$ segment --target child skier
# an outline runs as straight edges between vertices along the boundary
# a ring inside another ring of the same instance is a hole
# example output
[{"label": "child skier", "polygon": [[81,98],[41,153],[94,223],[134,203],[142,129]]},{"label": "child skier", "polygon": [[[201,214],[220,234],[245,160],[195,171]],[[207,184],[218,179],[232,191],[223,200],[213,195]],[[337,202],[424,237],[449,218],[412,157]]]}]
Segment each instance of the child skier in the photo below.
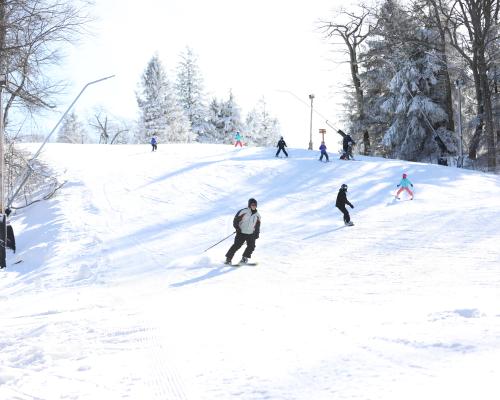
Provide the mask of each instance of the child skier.
[{"label": "child skier", "polygon": [[233,244],[226,254],[226,259],[225,263],[230,265],[233,257],[237,250],[246,242],[247,246],[242,256],[240,264],[247,264],[255,248],[255,241],[259,238],[261,217],[257,210],[257,201],[253,198],[248,199],[248,207],[242,209],[237,212],[233,220],[233,225],[236,230],[236,235]]},{"label": "child skier", "polygon": [[411,197],[410,200],[413,200],[413,193],[409,188],[410,185],[413,189],[413,185],[412,182],[408,179],[407,178],[407,174],[403,173],[400,183],[396,186],[401,188],[397,191],[395,198],[399,200],[400,199],[399,194],[404,190],[408,192]]},{"label": "child skier", "polygon": [[326,151],[327,149],[327,148],[324,141],[322,141],[320,146],[319,148],[321,152],[321,157],[320,155],[319,161],[322,161],[324,155],[326,158],[326,162],[330,161],[329,160],[329,157]]},{"label": "child skier", "polygon": [[236,131],[235,140],[235,145],[233,146],[237,147],[239,144],[241,148],[242,146],[241,138],[242,140],[242,138],[239,131],[237,133]]},{"label": "child skier", "polygon": [[152,147],[152,151],[156,151],[157,149],[157,140],[156,136],[153,136],[151,139],[150,144],[151,142]]},{"label": "child skier", "polygon": [[283,136],[282,135],[281,137],[277,144],[278,150],[276,153],[276,156],[277,158],[282,150],[287,158],[288,157],[288,153],[286,152],[285,147],[287,147],[286,143],[284,140]]},{"label": "child skier", "polygon": [[346,204],[350,206],[351,208],[355,208],[354,207],[347,199],[346,194],[348,187],[346,184],[342,184],[340,189],[339,190],[336,201],[336,207],[343,213],[344,217],[344,222],[346,226],[352,226],[354,225],[350,219],[350,217],[349,213],[346,208]]}]

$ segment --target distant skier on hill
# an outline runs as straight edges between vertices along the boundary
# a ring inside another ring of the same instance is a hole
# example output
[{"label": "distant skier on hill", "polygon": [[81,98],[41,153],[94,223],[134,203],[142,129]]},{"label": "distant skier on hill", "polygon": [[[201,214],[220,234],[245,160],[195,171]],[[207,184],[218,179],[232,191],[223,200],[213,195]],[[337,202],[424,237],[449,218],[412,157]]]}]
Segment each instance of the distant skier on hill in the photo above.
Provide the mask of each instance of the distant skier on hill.
[{"label": "distant skier on hill", "polygon": [[153,136],[151,139],[150,144],[151,142],[152,147],[152,151],[156,151],[157,149],[157,140],[156,136]]},{"label": "distant skier on hill", "polygon": [[329,157],[326,150],[327,150],[327,148],[324,141],[322,141],[320,146],[319,149],[321,151],[321,155],[320,156],[319,161],[322,161],[324,155],[326,158],[326,162],[329,162]]},{"label": "distant skier on hill", "polygon": [[241,141],[242,137],[239,131],[237,133],[236,131],[235,140],[235,145],[233,146],[237,147],[239,145],[241,147],[243,146]]},{"label": "distant skier on hill", "polygon": [[341,159],[346,160],[353,159],[352,149],[355,144],[354,140],[352,138],[349,134],[346,134],[343,138],[343,152],[340,158]]},{"label": "distant skier on hill", "polygon": [[346,195],[348,187],[346,184],[342,184],[340,189],[339,190],[336,201],[336,207],[343,213],[344,217],[344,222],[346,226],[353,226],[349,213],[346,208],[346,204],[350,206],[351,208],[355,208],[354,207],[347,199]]},{"label": "distant skier on hill", "polygon": [[284,140],[283,136],[282,135],[281,137],[277,144],[278,150],[276,153],[276,156],[277,158],[282,150],[287,158],[288,157],[288,153],[286,152],[285,147],[287,147],[286,143]]},{"label": "distant skier on hill", "polygon": [[261,217],[257,210],[257,200],[251,197],[248,201],[248,207],[239,210],[236,214],[233,220],[233,225],[236,230],[236,235],[233,244],[226,254],[226,259],[225,264],[231,264],[233,256],[240,247],[246,242],[247,246],[244,251],[240,264],[247,264],[255,248],[255,241],[259,238],[261,219]]},{"label": "distant skier on hill", "polygon": [[407,192],[408,192],[411,197],[410,200],[413,200],[414,195],[412,191],[409,188],[410,185],[413,189],[413,185],[412,182],[408,179],[407,178],[407,174],[403,173],[400,183],[396,186],[401,188],[397,191],[395,198],[399,200],[400,199],[399,195],[403,190]]}]

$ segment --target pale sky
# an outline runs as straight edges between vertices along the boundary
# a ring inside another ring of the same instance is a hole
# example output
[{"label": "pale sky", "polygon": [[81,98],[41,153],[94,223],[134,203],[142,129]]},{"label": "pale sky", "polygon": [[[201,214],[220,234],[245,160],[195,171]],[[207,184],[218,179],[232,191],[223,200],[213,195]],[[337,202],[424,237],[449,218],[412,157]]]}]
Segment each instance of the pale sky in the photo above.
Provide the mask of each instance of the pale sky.
[{"label": "pale sky", "polygon": [[[140,77],[152,55],[157,51],[172,79],[181,52],[189,45],[198,56],[199,64],[208,98],[215,96],[226,99],[231,88],[244,117],[263,95],[268,103],[268,110],[279,119],[284,137],[290,146],[307,147],[309,140],[310,101],[308,95],[315,94],[314,109],[323,115],[338,128],[342,127],[336,116],[341,110],[341,87],[348,78],[346,66],[333,62],[332,57],[342,57],[335,53],[316,28],[318,19],[331,19],[338,0],[317,0],[294,2],[283,0],[255,0],[251,2],[242,2],[235,0],[219,0],[211,2],[199,0],[150,0],[134,1],[96,0],[96,13],[99,19],[93,24],[94,37],[85,37],[79,46],[70,51],[64,70],[67,78],[73,84],[68,96],[68,105],[86,83],[108,75],[117,75],[113,79],[89,87],[77,104],[76,110],[82,117],[96,105],[103,105],[113,114],[134,119],[138,116],[135,93]],[[320,143],[318,129],[327,127],[315,112],[313,116],[313,141],[315,149]],[[60,106],[63,112],[67,106]]]}]

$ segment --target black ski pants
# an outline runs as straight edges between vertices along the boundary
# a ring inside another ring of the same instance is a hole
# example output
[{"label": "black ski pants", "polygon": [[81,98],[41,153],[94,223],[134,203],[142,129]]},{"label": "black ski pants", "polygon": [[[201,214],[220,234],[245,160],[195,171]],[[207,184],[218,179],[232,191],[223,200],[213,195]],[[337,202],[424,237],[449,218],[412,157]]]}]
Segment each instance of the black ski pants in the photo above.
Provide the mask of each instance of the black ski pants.
[{"label": "black ski pants", "polygon": [[249,234],[237,233],[234,240],[234,243],[228,251],[225,258],[232,259],[237,250],[246,242],[247,246],[242,256],[243,257],[250,258],[255,248],[255,237],[253,234]]},{"label": "black ski pants", "polygon": [[286,151],[284,147],[279,147],[277,152],[276,153],[276,157],[278,157],[278,155],[279,155],[282,150],[287,158],[288,157],[288,153]]},{"label": "black ski pants", "polygon": [[344,217],[344,222],[346,223],[350,222],[350,216],[348,211],[347,210],[345,205],[341,205],[343,206],[337,206],[338,209],[343,213]]},{"label": "black ski pants", "polygon": [[152,144],[152,151],[156,151],[157,149],[157,144]]},{"label": "black ski pants", "polygon": [[320,155],[319,161],[322,161],[324,155],[326,158],[327,163],[329,161],[329,157],[327,153],[325,152],[321,152],[321,157]]}]

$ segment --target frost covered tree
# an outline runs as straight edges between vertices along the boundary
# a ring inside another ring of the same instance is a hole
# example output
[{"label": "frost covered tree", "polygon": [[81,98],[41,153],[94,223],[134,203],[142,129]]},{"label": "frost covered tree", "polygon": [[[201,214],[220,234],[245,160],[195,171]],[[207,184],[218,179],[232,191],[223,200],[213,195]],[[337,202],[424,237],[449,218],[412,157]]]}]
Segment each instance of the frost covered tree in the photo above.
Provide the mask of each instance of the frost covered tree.
[{"label": "frost covered tree", "polygon": [[456,150],[452,132],[447,130],[448,119],[452,117],[446,113],[444,105],[445,98],[441,94],[438,76],[444,67],[442,55],[436,49],[439,38],[437,31],[417,25],[415,18],[394,0],[387,0],[381,6],[378,17],[378,24],[372,39],[368,41],[369,49],[363,54],[366,71],[363,75],[368,99],[365,109],[378,127],[385,153],[392,157],[414,160],[420,159],[431,154],[443,152],[442,144],[444,143],[444,150],[451,153]]},{"label": "frost covered tree", "polygon": [[241,116],[240,109],[235,100],[231,90],[227,101],[220,101],[214,98],[209,106],[208,115],[208,126],[206,131],[200,136],[200,141],[204,142],[232,144],[234,135],[238,131],[242,132],[243,124],[241,120]]},{"label": "frost covered tree", "polygon": [[136,95],[140,113],[138,137],[138,141],[147,141],[153,135],[157,135],[160,142],[189,142],[193,140],[194,136],[190,128],[189,121],[177,101],[175,94],[169,81],[165,70],[157,54],[155,54],[149,62],[141,78],[139,91]]},{"label": "frost covered tree", "polygon": [[88,137],[83,125],[80,121],[78,117],[75,112],[71,112],[66,116],[62,122],[61,128],[58,132],[57,142],[61,143],[65,143],[82,144],[88,142]]},{"label": "frost covered tree", "polygon": [[259,146],[271,146],[276,144],[280,137],[280,129],[278,120],[270,115],[267,109],[266,99],[262,98],[254,109],[249,112],[246,119],[246,125],[245,130],[248,144]]},{"label": "frost covered tree", "polygon": [[197,135],[207,130],[206,121],[207,112],[205,102],[203,90],[203,80],[198,66],[196,54],[188,47],[180,55],[181,59],[177,67],[177,79],[175,85],[176,94],[180,104],[190,122],[191,130]]}]

